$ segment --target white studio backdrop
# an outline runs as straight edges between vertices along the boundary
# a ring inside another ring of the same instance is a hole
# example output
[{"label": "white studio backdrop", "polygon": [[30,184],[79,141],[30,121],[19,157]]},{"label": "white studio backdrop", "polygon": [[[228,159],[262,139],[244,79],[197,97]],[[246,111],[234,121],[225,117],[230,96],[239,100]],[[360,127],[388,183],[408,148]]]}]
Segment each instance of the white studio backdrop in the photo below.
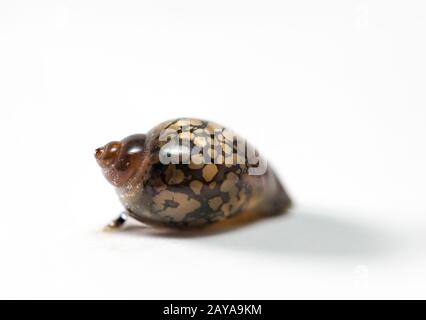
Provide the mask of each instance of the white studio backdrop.
[{"label": "white studio backdrop", "polygon": [[[426,280],[425,226],[426,154],[425,60],[426,4],[421,1],[33,1],[1,1],[0,6],[0,99],[1,167],[0,298],[320,298],[425,298]],[[105,181],[93,157],[94,148],[134,133],[143,133],[164,120],[184,116],[209,119],[233,128],[260,149],[285,183],[297,206],[289,214],[227,233],[195,238],[154,236],[146,228],[109,234],[102,233],[102,227],[122,210],[112,187]]]}]

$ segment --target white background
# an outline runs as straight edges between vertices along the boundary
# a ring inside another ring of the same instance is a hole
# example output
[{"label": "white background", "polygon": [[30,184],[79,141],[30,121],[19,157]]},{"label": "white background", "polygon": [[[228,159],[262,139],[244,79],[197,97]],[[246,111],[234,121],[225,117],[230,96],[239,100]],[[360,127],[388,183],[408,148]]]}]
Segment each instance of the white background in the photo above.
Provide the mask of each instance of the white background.
[{"label": "white background", "polygon": [[[426,153],[425,149],[426,125],[425,87],[426,83],[426,6],[424,1],[142,1],[0,1],[0,9],[0,192],[0,298],[408,298],[426,298]],[[231,127],[257,146],[275,167],[297,204],[290,214],[226,233],[201,237],[167,237],[155,235],[148,227],[114,233],[102,233],[102,227],[120,212],[121,207],[112,187],[106,182],[93,158],[94,149],[109,141],[147,131],[160,122],[180,115],[208,119]]]}]

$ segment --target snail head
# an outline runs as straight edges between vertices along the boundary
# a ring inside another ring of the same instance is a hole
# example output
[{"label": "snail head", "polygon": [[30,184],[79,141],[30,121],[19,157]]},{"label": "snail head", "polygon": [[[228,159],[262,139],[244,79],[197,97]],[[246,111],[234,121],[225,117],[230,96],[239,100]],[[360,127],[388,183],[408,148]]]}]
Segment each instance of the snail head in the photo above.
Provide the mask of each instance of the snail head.
[{"label": "snail head", "polygon": [[113,141],[95,150],[95,157],[99,165],[102,169],[104,175],[109,182],[115,186],[118,187],[125,185],[136,173],[141,164],[145,154],[145,146],[146,136],[143,134],[136,134],[125,138],[120,141]]}]

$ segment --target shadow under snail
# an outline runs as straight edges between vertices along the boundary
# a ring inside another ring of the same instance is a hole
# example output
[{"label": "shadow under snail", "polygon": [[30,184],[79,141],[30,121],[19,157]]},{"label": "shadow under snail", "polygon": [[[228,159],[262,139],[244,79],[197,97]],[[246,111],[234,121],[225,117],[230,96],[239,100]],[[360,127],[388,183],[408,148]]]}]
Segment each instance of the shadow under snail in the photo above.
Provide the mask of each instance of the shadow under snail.
[{"label": "shadow under snail", "polygon": [[213,122],[187,118],[181,118],[161,123],[146,134],[135,134],[118,141],[113,141],[96,150],[95,157],[107,180],[114,186],[126,211],[110,224],[108,228],[117,228],[125,222],[128,216],[148,225],[182,228],[205,226],[234,217],[248,216],[258,218],[275,215],[285,212],[291,205],[291,201],[279,180],[272,170],[262,163],[262,159],[245,140],[235,134],[230,130]]}]

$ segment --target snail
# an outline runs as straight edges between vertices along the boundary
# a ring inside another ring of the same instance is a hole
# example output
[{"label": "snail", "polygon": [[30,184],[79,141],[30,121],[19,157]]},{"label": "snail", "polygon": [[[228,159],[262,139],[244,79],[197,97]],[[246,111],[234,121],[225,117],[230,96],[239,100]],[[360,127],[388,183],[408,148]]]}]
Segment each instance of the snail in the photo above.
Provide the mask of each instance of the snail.
[{"label": "snail", "polygon": [[145,134],[135,134],[118,141],[111,142],[95,150],[95,157],[106,178],[115,188],[126,211],[110,224],[108,228],[117,228],[124,224],[128,216],[148,225],[181,228],[202,227],[234,217],[247,215],[261,217],[276,215],[287,211],[291,205],[291,200],[274,172],[266,166],[266,162],[259,155],[246,141],[227,128],[213,122],[189,118],[180,118],[161,123]]}]

